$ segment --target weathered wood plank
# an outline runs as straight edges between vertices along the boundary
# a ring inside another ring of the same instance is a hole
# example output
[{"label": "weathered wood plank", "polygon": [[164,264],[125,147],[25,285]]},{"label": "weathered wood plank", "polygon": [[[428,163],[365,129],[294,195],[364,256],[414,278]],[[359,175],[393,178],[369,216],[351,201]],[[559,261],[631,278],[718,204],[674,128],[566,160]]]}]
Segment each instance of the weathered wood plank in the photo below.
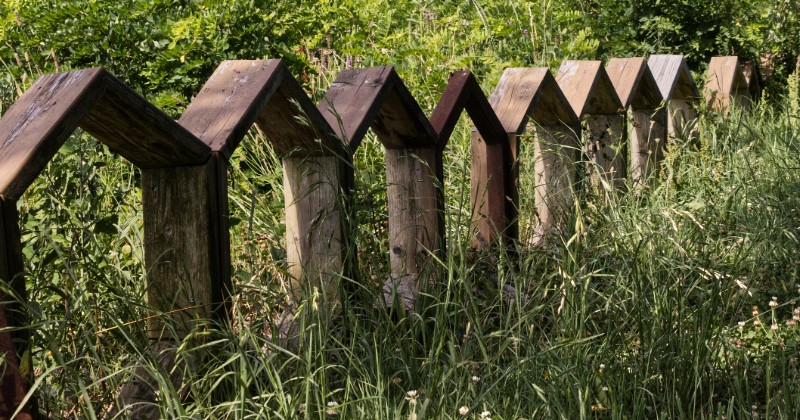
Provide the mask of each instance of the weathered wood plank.
[{"label": "weathered wood plank", "polygon": [[661,105],[663,97],[645,59],[641,57],[633,58],[613,58],[609,60],[606,70],[610,80],[616,91],[624,108],[633,107],[639,109],[655,109]]},{"label": "weathered wood plank", "polygon": [[193,321],[197,319],[209,319],[211,314],[221,302],[215,300],[223,288],[221,271],[220,248],[226,246],[219,241],[218,230],[214,225],[219,219],[219,208],[216,178],[219,172],[217,160],[212,160],[203,165],[142,170],[142,197],[144,217],[144,229],[145,263],[148,273],[146,290],[148,303],[159,311],[168,312],[177,311],[162,318],[154,318],[148,322],[148,331],[151,337],[157,339],[173,338],[164,327],[168,322],[173,323],[179,335],[183,335],[193,327]]},{"label": "weathered wood plank", "polygon": [[612,181],[618,185],[622,178],[627,178],[627,151],[624,134],[625,128],[623,115],[612,115],[592,114],[587,117],[584,140],[589,168],[588,173],[591,178],[596,174],[605,178],[606,181]]},{"label": "weathered wood plank", "polygon": [[630,150],[630,170],[632,180],[638,183],[643,183],[653,175],[658,173],[659,165],[663,158],[667,135],[667,110],[663,108],[651,109],[629,108],[628,113],[628,134]]},{"label": "weathered wood plank", "polygon": [[473,222],[476,226],[477,234],[473,241],[473,247],[480,247],[493,243],[500,235],[504,236],[510,241],[516,240],[517,236],[510,229],[509,223],[517,217],[508,218],[506,206],[508,201],[507,183],[506,178],[510,175],[509,171],[512,167],[508,143],[491,143],[485,140],[479,132],[473,131],[471,145],[471,203],[473,210]]},{"label": "weathered wood plank", "polygon": [[452,74],[445,90],[431,116],[431,124],[439,137],[439,148],[444,149],[462,111],[466,109],[475,124],[477,131],[473,133],[472,148],[471,196],[473,200],[473,220],[477,227],[477,235],[472,245],[480,246],[493,242],[499,232],[507,234],[507,222],[504,208],[505,204],[505,168],[511,166],[506,152],[508,137],[506,132],[473,75],[467,71],[460,71]]},{"label": "weathered wood plank", "polygon": [[15,202],[36,178],[68,137],[77,127],[103,93],[102,88],[98,86],[98,81],[102,79],[104,73],[100,67],[66,73],[51,74],[40,77],[9,109],[0,121],[0,196]]},{"label": "weathered wood plank", "polygon": [[343,160],[336,156],[322,156],[320,157],[292,157],[283,159],[284,177],[284,191],[286,222],[287,257],[289,272],[292,278],[291,293],[296,302],[299,302],[305,285],[319,288],[329,302],[338,302],[340,298],[338,291],[338,280],[344,267],[345,238],[342,226],[343,211],[340,193],[343,189],[343,179],[346,165]]},{"label": "weathered wood plank", "polygon": [[684,60],[682,55],[651,55],[648,60],[648,65],[651,70],[661,92],[663,98],[671,100],[672,99],[694,100],[700,96],[687,64]]},{"label": "weathered wood plank", "polygon": [[570,218],[573,212],[573,192],[576,182],[579,144],[574,129],[565,126],[559,127],[555,126],[549,127],[535,126],[534,131],[535,138],[534,147],[534,200],[537,220],[534,229],[534,235],[531,239],[532,244],[541,244],[549,238],[558,235],[564,234]]},{"label": "weathered wood plank", "polygon": [[661,92],[644,58],[613,58],[608,62],[607,72],[624,105],[627,109],[627,137],[630,141],[630,171],[632,179],[637,182],[642,182],[648,178],[660,161],[663,154],[664,141],[666,137],[666,111],[661,110],[663,99]]},{"label": "weathered wood plank", "polygon": [[726,56],[724,57],[712,57],[708,69],[708,75],[704,91],[704,96],[708,105],[713,109],[722,110],[727,110],[734,104],[745,107],[749,105],[749,86],[741,69],[740,61],[737,56]]},{"label": "weathered wood plank", "polygon": [[[16,296],[10,296],[0,293],[0,352],[5,362],[0,363],[0,418],[9,418],[22,402],[31,379],[31,371],[20,372],[20,356],[27,359],[25,364],[30,370],[31,358],[29,347],[29,331],[23,328],[10,332],[4,329],[8,327],[19,328],[27,325],[27,319],[18,299],[24,303],[26,296],[20,235],[16,205],[16,200],[0,200],[0,280],[7,283]],[[31,401],[27,407],[21,411],[17,418],[22,419],[31,419]]]},{"label": "weathered wood plank", "polygon": [[196,165],[206,162],[211,156],[210,148],[160,110],[108,72],[103,71],[102,88],[103,94],[91,108],[89,114],[80,122],[79,126],[135,165],[140,168],[155,168],[188,165]]},{"label": "weathered wood plank", "polygon": [[391,275],[393,279],[411,278],[416,280],[415,292],[419,286],[419,276],[423,270],[430,254],[441,254],[444,249],[441,216],[441,197],[435,172],[436,160],[440,158],[436,148],[421,148],[417,149],[386,149],[387,191]]},{"label": "weathered wood plank", "polygon": [[347,142],[351,151],[355,150],[376,118],[378,110],[389,95],[395,80],[393,76],[394,72],[391,67],[371,67],[373,68],[343,70],[338,75],[318,106],[320,112],[339,137]]},{"label": "weathered wood plank", "polygon": [[279,60],[252,60],[224,61],[219,65],[177,121],[210,147],[212,151],[217,152],[228,158],[253,125],[256,119],[279,86],[284,76],[285,68]]},{"label": "weathered wood plank", "polygon": [[621,112],[622,104],[607,74],[600,61],[580,60],[568,60],[563,62],[556,76],[556,80],[562,91],[575,112],[580,118],[589,114],[595,114],[610,115]]}]

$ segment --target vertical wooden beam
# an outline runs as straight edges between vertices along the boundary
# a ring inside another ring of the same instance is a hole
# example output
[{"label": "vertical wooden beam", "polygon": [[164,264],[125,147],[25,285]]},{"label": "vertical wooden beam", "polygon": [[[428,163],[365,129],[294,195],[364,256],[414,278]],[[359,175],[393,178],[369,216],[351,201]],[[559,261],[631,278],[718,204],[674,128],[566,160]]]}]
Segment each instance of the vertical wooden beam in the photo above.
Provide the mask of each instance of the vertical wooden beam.
[{"label": "vertical wooden beam", "polygon": [[317,287],[329,303],[335,304],[340,301],[338,282],[344,266],[345,239],[342,227],[343,211],[341,207],[340,193],[344,188],[345,165],[341,158],[336,156],[320,156],[316,157],[289,157],[283,159],[284,177],[284,193],[286,220],[287,259],[289,272],[291,276],[291,293],[296,303],[302,298],[303,287]]},{"label": "vertical wooden beam", "polygon": [[506,238],[507,242],[512,242],[517,239],[516,224],[517,216],[509,217],[511,212],[516,211],[515,202],[508,194],[512,194],[506,183],[512,182],[511,170],[515,170],[511,164],[510,143],[516,144],[516,134],[509,135],[509,143],[503,142],[488,143],[478,131],[473,131],[471,141],[471,203],[473,207],[473,221],[476,225],[477,234],[473,241],[473,246],[480,247],[492,243],[500,233]]},{"label": "vertical wooden beam", "polygon": [[[16,200],[0,199],[0,259],[0,279],[8,284],[15,296],[10,296],[0,293],[0,330],[9,327],[22,328],[28,323],[21,305],[26,300],[21,243]],[[24,358],[29,370],[31,365],[31,356],[29,346],[29,332],[23,328],[13,332],[5,331],[0,332],[0,352],[5,361],[0,366],[0,418],[10,418],[22,402],[26,393],[31,372],[20,371],[20,358]],[[31,402],[22,410],[15,419],[31,419]]]},{"label": "vertical wooden beam", "polygon": [[192,329],[195,319],[207,319],[220,307],[224,290],[227,286],[221,256],[226,245],[220,242],[220,194],[218,181],[220,160],[216,157],[204,165],[142,170],[142,192],[144,223],[145,264],[147,269],[147,302],[158,310],[171,314],[151,319],[148,323],[148,331],[152,339],[175,339],[165,328],[169,323],[174,325],[179,338]]},{"label": "vertical wooden beam", "polygon": [[630,107],[628,111],[628,135],[630,139],[630,168],[632,180],[641,184],[652,175],[658,173],[659,163],[663,158],[663,151],[666,143],[667,109],[641,109]]},{"label": "vertical wooden beam", "polygon": [[590,174],[594,174],[594,168],[599,169],[599,175],[604,177],[608,181],[612,181],[618,185],[627,175],[627,163],[624,124],[624,119],[622,115],[611,115],[595,114],[586,116],[585,149],[587,156]]},{"label": "vertical wooden beam", "polygon": [[533,243],[540,243],[551,235],[562,234],[572,213],[573,203],[573,189],[576,183],[576,165],[579,158],[580,146],[576,134],[580,132],[580,127],[555,126],[535,126],[534,131],[535,138],[534,147],[534,163],[535,203],[538,222],[534,230]]}]

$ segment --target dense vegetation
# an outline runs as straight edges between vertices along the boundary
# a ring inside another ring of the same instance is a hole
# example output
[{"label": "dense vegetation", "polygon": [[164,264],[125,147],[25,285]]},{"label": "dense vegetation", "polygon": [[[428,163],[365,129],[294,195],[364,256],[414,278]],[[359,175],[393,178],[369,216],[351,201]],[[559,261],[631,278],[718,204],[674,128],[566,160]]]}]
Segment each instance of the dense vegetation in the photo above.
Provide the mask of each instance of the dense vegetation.
[{"label": "dense vegetation", "polygon": [[[559,2],[347,0],[310,2],[147,0],[92,1],[2,0],[0,12],[0,111],[4,111],[40,73],[102,65],[174,116],[179,114],[221,59],[279,57],[285,59],[312,97],[319,98],[342,67],[393,64],[426,111],[434,105],[450,72],[461,67],[475,71],[488,93],[505,66],[557,65],[565,58],[601,58],[671,52],[684,54],[697,72],[712,54],[736,54],[755,59],[766,53],[775,65],[768,100],[747,114],[701,114],[699,139],[672,147],[659,177],[638,193],[582,192],[570,233],[561,243],[544,249],[523,247],[512,259],[502,253],[471,258],[464,228],[469,217],[469,123],[458,125],[445,162],[449,256],[439,265],[439,281],[426,285],[418,313],[398,317],[375,307],[375,296],[388,271],[384,164],[380,143],[369,137],[355,155],[357,189],[354,206],[359,263],[357,290],[339,315],[330,317],[317,294],[308,295],[298,315],[304,335],[297,350],[269,338],[277,316],[285,306],[281,165],[263,137],[254,132],[232,158],[230,195],[235,292],[232,328],[210,324],[184,340],[178,356],[187,361],[188,393],[172,388],[155,366],[144,365],[159,381],[162,415],[212,417],[458,417],[463,405],[477,418],[484,410],[495,418],[586,417],[797,417],[800,398],[798,303],[800,292],[800,147],[797,79],[786,82],[800,52],[800,6],[793,1],[717,0],[659,2],[570,0]],[[101,417],[124,382],[130,378],[148,344],[140,320],[152,314],[144,303],[139,172],[85,134],[76,133],[20,202],[33,336],[33,366],[40,411],[52,417]],[[523,172],[521,196],[530,197],[530,177]],[[507,282],[521,292],[509,299],[501,286]]]}]

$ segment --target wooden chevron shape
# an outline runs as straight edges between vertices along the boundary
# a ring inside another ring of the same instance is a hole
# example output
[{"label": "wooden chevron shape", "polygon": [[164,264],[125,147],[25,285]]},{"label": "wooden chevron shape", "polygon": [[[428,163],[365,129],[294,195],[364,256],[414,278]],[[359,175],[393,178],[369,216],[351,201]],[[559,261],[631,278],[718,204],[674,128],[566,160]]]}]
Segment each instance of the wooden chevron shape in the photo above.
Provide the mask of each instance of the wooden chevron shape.
[{"label": "wooden chevron shape", "polygon": [[748,82],[743,73],[739,57],[735,56],[725,56],[723,57],[712,57],[710,61],[707,73],[707,78],[703,93],[707,104],[711,107],[720,110],[724,110],[729,109],[732,104],[737,103],[743,106],[749,105],[750,89]]},{"label": "wooden chevron shape", "polygon": [[648,64],[659,87],[663,98],[670,100],[676,99],[681,100],[696,100],[699,96],[699,92],[691,75],[689,68],[682,55],[651,55],[648,59]]},{"label": "wooden chevron shape", "polygon": [[197,164],[207,160],[211,154],[211,149],[158,109],[102,68],[66,72],[41,76],[0,120],[0,196],[12,200],[18,199],[46,165],[70,134],[80,127],[140,168],[162,167]]}]

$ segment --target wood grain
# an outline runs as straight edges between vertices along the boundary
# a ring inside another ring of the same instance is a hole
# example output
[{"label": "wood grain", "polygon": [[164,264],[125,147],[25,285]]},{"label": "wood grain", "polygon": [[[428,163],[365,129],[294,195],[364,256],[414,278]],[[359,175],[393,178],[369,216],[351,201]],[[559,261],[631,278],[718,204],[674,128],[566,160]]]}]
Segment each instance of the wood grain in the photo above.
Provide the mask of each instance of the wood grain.
[{"label": "wood grain", "polygon": [[682,55],[651,55],[648,60],[648,65],[651,70],[661,92],[663,98],[668,99],[694,100],[700,96],[687,64],[684,60]]},{"label": "wood grain", "polygon": [[140,168],[159,168],[172,166],[197,165],[206,162],[211,156],[211,149],[175,121],[135,92],[108,72],[102,71],[102,95],[90,109],[89,114],[80,122],[79,126],[135,165]]},{"label": "wood grain", "polygon": [[[589,177],[601,176],[611,184],[621,185],[621,180],[627,177],[627,148],[625,142],[624,116],[620,115],[606,115],[594,114],[588,116],[586,120],[585,149],[588,161],[588,173]],[[599,180],[592,180],[593,185]]]},{"label": "wood grain", "polygon": [[103,69],[95,68],[67,73],[50,74],[40,77],[8,110],[0,121],[0,196],[15,202],[36,178],[68,137],[77,128],[79,123],[88,113],[103,93],[100,81],[103,76]]},{"label": "wood grain", "polygon": [[712,108],[718,110],[727,110],[734,104],[741,106],[747,106],[749,103],[749,86],[741,68],[740,59],[736,56],[726,56],[722,57],[712,57],[707,72],[707,80],[704,89],[704,96],[707,104]]},{"label": "wood grain", "polygon": [[559,127],[548,127],[536,126],[534,130],[535,139],[534,146],[534,197],[535,213],[537,218],[530,244],[537,245],[543,244],[551,238],[565,234],[568,223],[573,212],[574,190],[577,179],[577,166],[579,146],[575,131],[571,128],[565,126]]},{"label": "wood grain", "polygon": [[142,196],[144,219],[145,264],[148,272],[146,290],[147,303],[161,312],[178,311],[172,314],[152,319],[148,322],[148,332],[153,339],[161,339],[165,334],[172,339],[164,329],[166,319],[172,319],[180,337],[191,329],[196,319],[209,319],[214,309],[221,302],[213,300],[223,286],[220,282],[220,264],[218,247],[223,246],[215,235],[214,223],[218,220],[218,204],[215,190],[218,171],[213,160],[203,165],[170,168],[148,169],[142,171]]},{"label": "wood grain", "polygon": [[563,62],[556,76],[556,80],[575,113],[580,118],[588,114],[603,115],[611,115],[620,112],[622,104],[607,74],[600,61],[580,60],[568,60]]},{"label": "wood grain", "polygon": [[633,107],[639,109],[655,109],[661,105],[663,97],[645,59],[641,57],[634,58],[614,58],[610,59],[606,68],[609,78],[619,97],[624,108]]},{"label": "wood grain", "polygon": [[320,157],[292,157],[283,159],[286,226],[287,254],[288,269],[292,278],[291,293],[296,302],[300,302],[304,288],[317,287],[330,302],[339,302],[338,280],[343,272],[345,247],[342,218],[344,218],[340,193],[343,188],[342,176],[346,166],[342,160],[334,156],[322,156]]},{"label": "wood grain", "polygon": [[628,113],[628,133],[630,152],[630,169],[632,181],[639,183],[644,183],[652,176],[659,172],[660,163],[663,159],[667,136],[667,110],[663,108],[655,109],[649,109],[629,108]]}]

